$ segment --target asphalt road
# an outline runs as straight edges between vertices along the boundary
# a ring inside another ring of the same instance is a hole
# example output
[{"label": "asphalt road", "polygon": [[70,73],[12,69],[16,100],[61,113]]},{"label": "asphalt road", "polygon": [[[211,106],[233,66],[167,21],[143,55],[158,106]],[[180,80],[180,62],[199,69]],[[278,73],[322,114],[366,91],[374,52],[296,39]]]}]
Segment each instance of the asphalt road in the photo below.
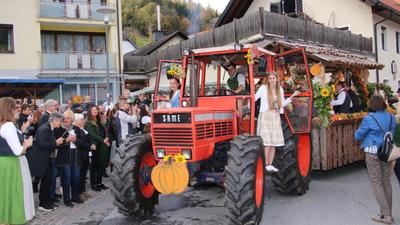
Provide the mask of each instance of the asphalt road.
[{"label": "asphalt road", "polygon": [[[267,179],[266,201],[261,224],[266,225],[362,225],[377,224],[371,221],[370,217],[378,214],[378,207],[373,195],[364,165],[360,163],[327,172],[313,172],[309,191],[304,196],[288,196],[277,193],[273,188],[271,181]],[[109,191],[103,192],[86,203],[63,214],[56,224],[79,225],[177,225],[213,225],[226,224],[224,201],[224,190],[220,187],[213,186],[190,189],[180,195],[160,195],[160,204],[156,206],[154,215],[149,218],[134,219],[120,215],[112,204],[112,197]],[[400,189],[398,181],[393,174],[392,180],[393,194],[393,211],[396,224],[400,224]]]}]

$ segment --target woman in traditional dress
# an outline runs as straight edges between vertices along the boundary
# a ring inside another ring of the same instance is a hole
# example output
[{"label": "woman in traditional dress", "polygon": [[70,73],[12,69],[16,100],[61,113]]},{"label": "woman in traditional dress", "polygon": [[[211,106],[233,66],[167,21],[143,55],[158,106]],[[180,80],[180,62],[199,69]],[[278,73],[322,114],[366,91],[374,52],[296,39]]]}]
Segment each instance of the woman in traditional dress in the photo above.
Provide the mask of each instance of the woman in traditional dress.
[{"label": "woman in traditional dress", "polygon": [[31,182],[31,177],[28,164],[25,156],[24,155],[27,149],[32,146],[32,138],[25,139],[20,131],[17,130],[14,124],[16,111],[16,103],[14,99],[9,97],[0,98],[0,185],[0,224],[25,224],[35,216],[33,194]]},{"label": "woman in traditional dress", "polygon": [[257,92],[255,97],[255,101],[261,98],[260,110],[258,118],[257,130],[257,134],[262,137],[265,149],[266,163],[266,170],[269,172],[278,172],[279,170],[272,165],[275,154],[275,147],[284,146],[284,138],[281,123],[280,114],[283,114],[283,108],[290,103],[293,97],[297,96],[300,93],[296,90],[289,98],[285,100],[284,95],[284,90],[279,86],[278,74],[275,72],[270,72],[270,74],[268,77],[268,81],[266,85],[261,85]]}]

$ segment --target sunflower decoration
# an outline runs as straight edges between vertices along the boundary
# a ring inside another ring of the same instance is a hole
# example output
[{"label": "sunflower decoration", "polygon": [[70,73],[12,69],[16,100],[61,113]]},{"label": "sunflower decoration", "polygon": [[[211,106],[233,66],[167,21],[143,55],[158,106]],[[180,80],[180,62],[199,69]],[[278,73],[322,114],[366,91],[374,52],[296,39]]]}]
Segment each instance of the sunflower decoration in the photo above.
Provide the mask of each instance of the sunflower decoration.
[{"label": "sunflower decoration", "polygon": [[179,154],[180,155],[175,155],[174,158],[175,162],[180,163],[186,163],[186,158],[185,160],[184,156]]},{"label": "sunflower decoration", "polygon": [[165,162],[167,162],[171,159],[169,158],[173,159],[172,156],[173,155],[168,155],[164,156],[163,161]]},{"label": "sunflower decoration", "polygon": [[330,91],[326,88],[322,88],[320,92],[321,94],[321,96],[326,97],[328,97],[330,95]]},{"label": "sunflower decoration", "polygon": [[323,127],[328,127],[331,121],[331,112],[330,114],[331,108],[330,104],[332,97],[332,88],[329,86],[324,87],[319,83],[313,83],[314,101],[314,105],[318,119],[314,120],[318,120],[318,124],[319,124]]},{"label": "sunflower decoration", "polygon": [[173,77],[180,78],[184,78],[185,76],[185,74],[183,70],[182,65],[174,63],[172,64],[168,67],[168,68],[166,72],[169,79],[171,79]]}]

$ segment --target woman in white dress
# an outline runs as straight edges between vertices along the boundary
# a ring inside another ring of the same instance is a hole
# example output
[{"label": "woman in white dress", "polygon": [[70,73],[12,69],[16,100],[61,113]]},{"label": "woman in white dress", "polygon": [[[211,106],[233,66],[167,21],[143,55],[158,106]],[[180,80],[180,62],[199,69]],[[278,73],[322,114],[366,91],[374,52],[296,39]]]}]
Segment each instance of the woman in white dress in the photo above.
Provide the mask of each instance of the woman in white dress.
[{"label": "woman in white dress", "polygon": [[275,72],[270,72],[270,74],[268,77],[268,81],[266,85],[262,85],[258,90],[255,96],[256,101],[261,98],[260,111],[258,118],[257,129],[257,134],[262,137],[265,151],[266,161],[266,170],[269,172],[278,172],[279,170],[272,165],[274,159],[275,153],[275,147],[284,146],[284,138],[281,123],[280,114],[284,114],[283,108],[290,103],[293,97],[297,96],[301,92],[295,91],[289,98],[285,100],[284,95],[284,90],[279,86],[278,74]]},{"label": "woman in white dress", "polygon": [[15,120],[14,116],[16,112],[16,104],[15,100],[9,97],[0,98],[0,184],[0,224],[24,224],[33,218],[35,214],[34,207],[34,203],[30,172],[27,160],[24,155],[27,149],[32,146],[32,138],[25,139],[20,131],[17,130],[14,124]]}]

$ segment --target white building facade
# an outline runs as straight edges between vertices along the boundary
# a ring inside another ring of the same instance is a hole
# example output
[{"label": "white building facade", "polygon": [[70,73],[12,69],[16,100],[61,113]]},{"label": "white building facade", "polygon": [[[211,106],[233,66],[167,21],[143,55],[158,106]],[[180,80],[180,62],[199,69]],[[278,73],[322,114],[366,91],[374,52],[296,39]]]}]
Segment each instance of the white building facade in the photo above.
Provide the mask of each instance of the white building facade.
[{"label": "white building facade", "polygon": [[[392,20],[387,20],[377,25],[377,41],[378,61],[386,66],[383,69],[379,71],[379,82],[387,84],[391,86],[393,91],[396,92],[399,87],[400,89],[400,74],[397,70],[397,65],[400,65],[400,24],[395,22]],[[379,22],[383,20],[384,18],[375,14],[374,14],[373,18],[374,20],[374,24]],[[375,71],[372,75],[370,80],[376,80]]]}]

